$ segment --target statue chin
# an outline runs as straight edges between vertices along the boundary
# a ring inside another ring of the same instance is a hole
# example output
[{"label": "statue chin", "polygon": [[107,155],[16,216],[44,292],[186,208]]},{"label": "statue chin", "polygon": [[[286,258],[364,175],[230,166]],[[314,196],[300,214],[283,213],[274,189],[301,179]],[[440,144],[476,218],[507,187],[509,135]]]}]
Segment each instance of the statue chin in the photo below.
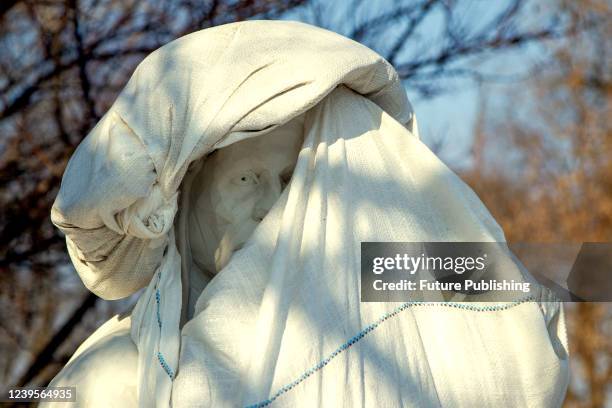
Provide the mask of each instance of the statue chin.
[{"label": "statue chin", "polygon": [[[237,228],[235,224],[229,226],[224,232],[214,251],[214,264],[214,270],[211,272],[215,275],[221,271],[229,262],[233,253],[241,249],[252,234],[259,223],[248,220],[241,223]],[[210,265],[212,263],[206,262]]]},{"label": "statue chin", "polygon": [[244,245],[245,240],[239,243],[235,243],[228,239],[228,241],[224,238],[220,243],[214,254],[214,265],[215,269],[214,274],[216,274],[222,270],[229,262],[233,253],[241,249]]},{"label": "statue chin", "polygon": [[214,254],[214,268],[215,266],[214,274],[216,274],[220,271],[226,266],[230,259],[235,249],[233,242],[225,235],[219,244]]}]

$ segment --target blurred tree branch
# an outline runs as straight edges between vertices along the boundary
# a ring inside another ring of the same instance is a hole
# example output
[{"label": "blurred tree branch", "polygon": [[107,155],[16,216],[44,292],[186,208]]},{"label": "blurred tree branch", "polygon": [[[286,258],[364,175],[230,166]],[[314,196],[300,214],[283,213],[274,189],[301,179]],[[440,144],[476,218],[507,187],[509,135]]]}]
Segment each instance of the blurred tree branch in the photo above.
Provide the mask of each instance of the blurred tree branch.
[{"label": "blurred tree branch", "polygon": [[[464,175],[503,227],[509,242],[610,242],[612,237],[612,126],[609,119],[612,112],[611,64],[612,60],[612,6],[607,0],[588,0],[579,3],[562,0],[559,5],[571,18],[571,37],[555,50],[546,69],[535,69],[528,79],[517,84],[516,90],[500,108],[503,114],[488,112],[484,101],[475,141],[475,167]],[[566,305],[572,376],[565,407],[597,408],[610,405],[612,382],[612,303],[578,303]]]},{"label": "blurred tree branch", "polygon": [[4,0],[4,1],[0,3],[0,18],[14,6],[21,0]]},{"label": "blurred tree branch", "polygon": [[39,351],[33,359],[27,370],[16,383],[16,387],[23,387],[30,383],[36,376],[39,372],[43,370],[52,358],[55,352],[70,335],[74,329],[81,321],[84,316],[90,309],[94,307],[98,297],[92,293],[88,293],[84,299],[67,320],[49,340],[45,346]]}]

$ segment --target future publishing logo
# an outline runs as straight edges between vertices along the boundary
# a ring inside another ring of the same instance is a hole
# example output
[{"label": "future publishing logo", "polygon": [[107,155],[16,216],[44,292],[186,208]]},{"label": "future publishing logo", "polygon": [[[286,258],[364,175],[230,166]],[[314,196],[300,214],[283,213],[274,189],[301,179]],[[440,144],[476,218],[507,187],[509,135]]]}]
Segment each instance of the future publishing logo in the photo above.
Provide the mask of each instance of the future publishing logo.
[{"label": "future publishing logo", "polygon": [[474,280],[468,279],[458,282],[444,282],[436,280],[432,281],[421,279],[418,282],[405,279],[395,282],[388,282],[378,279],[373,282],[373,289],[377,291],[444,291],[467,292],[507,291],[520,291],[524,293],[529,293],[530,289],[530,282],[518,282],[514,280]]}]

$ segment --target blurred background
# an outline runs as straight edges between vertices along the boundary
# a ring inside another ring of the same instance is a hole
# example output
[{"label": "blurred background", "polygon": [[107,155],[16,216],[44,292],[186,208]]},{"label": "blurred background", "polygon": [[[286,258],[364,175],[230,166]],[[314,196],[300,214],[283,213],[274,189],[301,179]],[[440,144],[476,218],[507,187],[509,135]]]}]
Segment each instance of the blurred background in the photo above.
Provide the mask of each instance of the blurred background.
[{"label": "blurred background", "polygon": [[[396,67],[416,111],[423,140],[476,191],[505,230],[509,242],[612,242],[612,64],[612,0],[509,0],[505,1],[463,0],[330,1],[317,0],[1,0],[0,5],[0,382],[3,386],[46,385],[85,338],[107,318],[129,307],[134,298],[114,302],[102,301],[86,291],[68,259],[63,238],[51,225],[49,215],[67,160],[88,131],[108,109],[138,63],[151,51],[178,37],[203,28],[246,19],[289,19],[307,22],[341,33],[376,50]],[[612,407],[612,303],[579,303],[566,305],[571,352],[572,380],[565,407]]]}]

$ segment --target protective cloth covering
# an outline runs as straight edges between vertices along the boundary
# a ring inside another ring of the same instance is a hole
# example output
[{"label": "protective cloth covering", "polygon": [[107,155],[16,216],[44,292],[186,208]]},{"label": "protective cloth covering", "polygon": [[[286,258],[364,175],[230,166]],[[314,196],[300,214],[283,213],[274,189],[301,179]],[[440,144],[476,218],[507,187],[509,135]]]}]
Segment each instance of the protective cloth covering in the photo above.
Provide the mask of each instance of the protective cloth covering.
[{"label": "protective cloth covering", "polygon": [[[70,256],[87,287],[104,298],[122,298],[147,285],[132,315],[131,333],[138,350],[138,400],[140,406],[229,406],[278,404],[282,406],[559,406],[567,385],[568,365],[562,308],[548,298],[520,300],[493,306],[448,304],[359,303],[359,246],[361,241],[503,241],[503,233],[476,196],[419,141],[412,112],[394,69],[373,51],[336,34],[299,23],[255,21],[227,25],[195,33],[164,46],[142,62],[114,105],[78,148],[67,169],[52,214],[53,221],[66,233]],[[185,241],[180,216],[177,230],[173,225],[181,183],[189,167],[214,149],[266,132],[306,111],[304,141],[290,185],[244,246],[205,288],[195,307],[195,316],[183,326],[188,265],[176,244]]]},{"label": "protective cloth covering", "polygon": [[[559,304],[544,304],[542,311],[536,302],[491,304],[469,303],[470,309],[453,309],[454,302],[423,305],[392,303],[360,303],[359,262],[361,241],[503,241],[500,229],[474,194],[411,133],[369,100],[345,88],[338,88],[306,115],[305,140],[289,186],[244,247],[233,255],[228,265],[205,288],[196,305],[195,317],[183,327],[180,364],[172,395],[173,406],[243,406],[273,401],[281,406],[555,406],[560,403],[566,386],[567,362]],[[390,313],[395,315],[367,330]]]}]

